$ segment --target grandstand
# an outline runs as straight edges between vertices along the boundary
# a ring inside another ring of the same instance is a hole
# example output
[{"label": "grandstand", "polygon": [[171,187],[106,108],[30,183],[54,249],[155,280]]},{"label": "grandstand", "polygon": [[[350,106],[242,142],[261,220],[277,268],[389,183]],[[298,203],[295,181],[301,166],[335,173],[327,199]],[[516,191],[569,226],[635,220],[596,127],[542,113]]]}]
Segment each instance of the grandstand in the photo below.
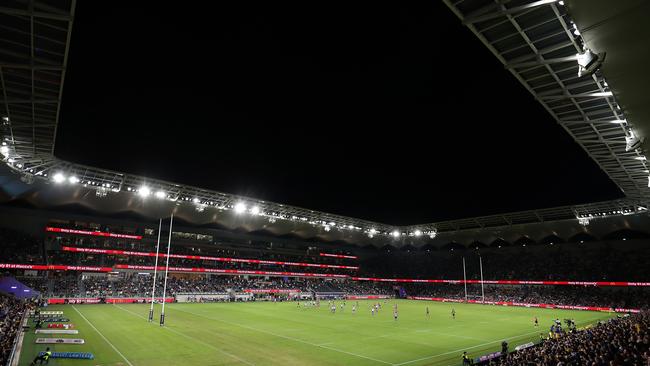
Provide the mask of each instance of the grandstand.
[{"label": "grandstand", "polygon": [[515,78],[614,183],[621,193],[620,199],[400,226],[305,208],[86,165],[58,158],[54,153],[76,9],[76,1],[12,2],[0,6],[0,140],[0,347],[0,365],[30,365],[49,346],[48,364],[59,365],[342,365],[639,365],[650,364],[649,314],[650,298],[650,177],[645,138],[650,132],[650,113],[644,96],[650,83],[645,68],[647,49],[621,40],[649,41],[650,29],[645,20],[650,8],[645,2],[613,3],[602,0],[510,0],[442,0],[446,7],[503,66],[503,78]]}]

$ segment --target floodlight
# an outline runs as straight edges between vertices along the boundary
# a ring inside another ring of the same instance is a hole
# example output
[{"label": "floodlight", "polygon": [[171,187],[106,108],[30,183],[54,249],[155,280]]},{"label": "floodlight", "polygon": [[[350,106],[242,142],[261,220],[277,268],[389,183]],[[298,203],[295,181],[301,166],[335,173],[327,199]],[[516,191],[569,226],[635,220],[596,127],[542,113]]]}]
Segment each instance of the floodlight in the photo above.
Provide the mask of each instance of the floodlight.
[{"label": "floodlight", "polygon": [[596,71],[602,64],[605,58],[606,53],[598,54],[594,53],[590,50],[586,48],[585,52],[576,55],[578,66],[579,64],[578,76],[589,75]]},{"label": "floodlight", "polygon": [[138,194],[142,197],[148,197],[151,193],[151,189],[146,186],[141,186],[139,190],[138,189]]},{"label": "floodlight", "polygon": [[400,232],[398,230],[394,230],[391,234],[392,236],[396,238],[400,236]]},{"label": "floodlight", "polygon": [[60,173],[56,173],[53,177],[54,182],[57,183],[61,183],[65,180],[65,176],[62,173],[58,172]]},{"label": "floodlight", "polygon": [[237,214],[239,214],[244,213],[246,209],[246,205],[244,203],[240,202],[234,206],[234,209]]},{"label": "floodlight", "polygon": [[158,191],[155,193],[155,197],[159,199],[164,199],[166,197],[166,193],[163,191]]},{"label": "floodlight", "polygon": [[629,130],[629,135],[625,137],[626,143],[626,151],[630,151],[638,149],[642,144],[644,140],[643,138],[639,138],[632,130]]},{"label": "floodlight", "polygon": [[414,234],[416,237],[420,237],[422,235],[422,231],[420,230],[416,230],[414,233]]},{"label": "floodlight", "polygon": [[79,178],[75,176],[70,176],[68,179],[68,180],[70,184],[75,184],[79,182]]},{"label": "floodlight", "polygon": [[250,210],[253,215],[258,215],[260,213],[260,209],[259,206],[255,206],[250,209],[252,210]]},{"label": "floodlight", "polygon": [[9,152],[9,147],[5,145],[4,145],[0,147],[0,153],[3,155],[7,156]]},{"label": "floodlight", "polygon": [[327,233],[328,232],[330,231],[330,226],[326,225],[325,224],[324,229]]},{"label": "floodlight", "polygon": [[192,199],[192,201],[193,203],[197,204],[201,201],[199,199],[195,197],[195,198]]}]

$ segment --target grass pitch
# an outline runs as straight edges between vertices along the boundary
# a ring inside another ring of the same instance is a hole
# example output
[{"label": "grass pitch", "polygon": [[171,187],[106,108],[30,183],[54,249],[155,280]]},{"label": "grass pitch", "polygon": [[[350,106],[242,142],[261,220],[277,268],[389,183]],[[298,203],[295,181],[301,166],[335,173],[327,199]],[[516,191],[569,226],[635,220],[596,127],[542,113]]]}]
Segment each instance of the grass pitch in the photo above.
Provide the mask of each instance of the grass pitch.
[{"label": "grass pitch", "polygon": [[[359,301],[360,309],[352,314],[352,301],[347,301],[343,312],[338,306],[335,314],[331,314],[325,300],[320,308],[300,307],[294,302],[270,303],[166,304],[166,327],[159,327],[160,305],[156,305],[155,323],[147,323],[149,305],[73,305],[51,306],[46,310],[63,310],[80,334],[61,336],[67,338],[84,338],[85,345],[49,345],[53,351],[93,352],[95,360],[68,360],[52,359],[48,365],[63,366],[120,365],[124,366],[199,365],[389,365],[397,366],[459,365],[462,352],[466,350],[473,358],[499,349],[502,340],[508,340],[511,351],[517,345],[532,341],[537,342],[540,333],[547,334],[553,319],[574,318],[579,327],[613,316],[607,313],[525,308],[403,300],[381,300],[382,310],[372,317],[370,310],[373,301]],[[25,334],[20,365],[28,365],[38,351],[44,350],[46,346],[34,344],[35,334],[32,330]],[[398,303],[399,319],[394,321],[392,310],[394,303]],[[541,325],[535,329],[532,320],[536,315]],[[424,315],[427,305],[431,311],[429,319]],[[456,320],[451,317],[452,307],[456,310]],[[56,337],[52,335],[38,335],[42,337]]]}]

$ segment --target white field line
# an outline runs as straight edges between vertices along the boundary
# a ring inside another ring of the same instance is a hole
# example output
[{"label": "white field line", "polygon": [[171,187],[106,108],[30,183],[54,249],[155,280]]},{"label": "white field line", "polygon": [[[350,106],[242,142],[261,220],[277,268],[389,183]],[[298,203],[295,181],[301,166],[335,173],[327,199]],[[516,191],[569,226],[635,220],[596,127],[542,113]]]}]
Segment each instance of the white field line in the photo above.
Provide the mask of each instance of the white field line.
[{"label": "white field line", "polygon": [[276,337],[286,339],[320,348],[321,348],[341,353],[365,359],[384,364],[391,365],[395,364],[385,361],[362,355],[356,353],[350,352],[327,346],[323,344],[318,344],[310,342],[300,339],[291,337],[252,327],[219,319],[213,318],[200,314],[191,312],[173,307],[169,307],[171,309],[201,317],[212,320],[221,322],[227,324],[232,325],[262,333],[268,334]]},{"label": "white field line", "polygon": [[[251,366],[255,366],[255,365],[235,355],[228,352],[222,350],[210,344],[190,336],[171,328],[163,327],[165,329],[184,337],[200,343],[221,353],[228,356],[233,358],[243,363]],[[120,309],[145,320],[149,320],[141,315],[124,308],[114,304],[114,306]]]},{"label": "white field line", "polygon": [[72,308],[90,325],[102,338],[111,348],[125,360],[128,365],[133,366],[133,364],[115,347],[98,329],[80,312],[73,304]]},{"label": "white field line", "polygon": [[[531,332],[519,335],[513,337],[503,338],[489,342],[473,346],[463,348],[434,355],[395,364],[392,365],[399,366],[408,364],[429,359],[450,354],[457,353],[470,349],[478,348],[484,346],[491,344],[497,343],[503,340],[511,340],[520,338],[534,334],[539,333],[539,328],[538,330]],[[594,320],[601,319],[599,316],[598,318],[594,318],[580,322],[582,324],[589,323]]]}]

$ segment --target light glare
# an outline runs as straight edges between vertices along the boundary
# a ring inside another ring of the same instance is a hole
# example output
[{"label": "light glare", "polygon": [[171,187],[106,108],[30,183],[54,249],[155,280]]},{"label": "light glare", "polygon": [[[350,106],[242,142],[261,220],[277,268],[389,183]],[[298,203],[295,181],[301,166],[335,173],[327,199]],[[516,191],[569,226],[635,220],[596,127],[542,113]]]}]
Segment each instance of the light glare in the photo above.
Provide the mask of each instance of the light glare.
[{"label": "light glare", "polygon": [[65,176],[61,173],[56,173],[53,177],[54,182],[57,183],[61,183],[65,180]]},{"label": "light glare", "polygon": [[244,213],[246,209],[246,205],[244,203],[240,202],[234,206],[234,208],[235,212],[239,214]]},{"label": "light glare", "polygon": [[138,194],[142,197],[147,197],[151,194],[151,190],[146,186],[142,186],[138,191]]}]

